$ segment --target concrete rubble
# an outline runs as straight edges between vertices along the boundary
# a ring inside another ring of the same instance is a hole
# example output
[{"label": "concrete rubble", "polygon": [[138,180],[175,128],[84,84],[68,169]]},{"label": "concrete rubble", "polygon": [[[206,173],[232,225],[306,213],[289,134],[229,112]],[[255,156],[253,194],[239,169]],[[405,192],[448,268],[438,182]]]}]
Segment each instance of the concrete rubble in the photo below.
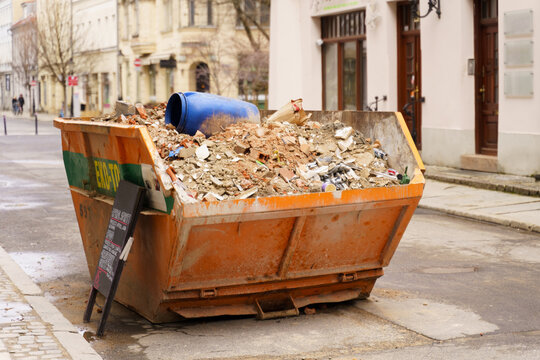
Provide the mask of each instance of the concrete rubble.
[{"label": "concrete rubble", "polygon": [[197,201],[215,201],[298,194],[389,186],[395,186],[408,183],[408,176],[399,174],[388,166],[388,156],[382,149],[379,140],[366,138],[359,132],[339,122],[324,124],[307,119],[300,125],[276,121],[266,121],[261,124],[245,123],[232,124],[219,133],[207,138],[199,132],[193,136],[178,133],[172,125],[164,123],[165,103],[153,108],[145,108],[135,104],[136,113],[131,115],[111,115],[93,120],[112,121],[128,124],[146,125],[160,155],[169,168],[167,172],[175,183],[183,189],[187,195]]}]

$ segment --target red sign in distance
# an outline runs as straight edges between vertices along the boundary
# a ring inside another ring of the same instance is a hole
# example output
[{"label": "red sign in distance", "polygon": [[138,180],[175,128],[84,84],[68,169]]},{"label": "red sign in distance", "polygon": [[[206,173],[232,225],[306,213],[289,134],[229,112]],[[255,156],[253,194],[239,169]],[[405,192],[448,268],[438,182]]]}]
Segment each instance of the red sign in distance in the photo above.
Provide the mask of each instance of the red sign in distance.
[{"label": "red sign in distance", "polygon": [[141,67],[142,63],[140,58],[136,58],[134,61],[134,66],[137,67]]},{"label": "red sign in distance", "polygon": [[78,84],[78,77],[76,76],[68,76],[68,86],[77,86]]},{"label": "red sign in distance", "polygon": [[30,86],[34,87],[37,86],[37,81],[33,80],[31,81],[30,82]]}]

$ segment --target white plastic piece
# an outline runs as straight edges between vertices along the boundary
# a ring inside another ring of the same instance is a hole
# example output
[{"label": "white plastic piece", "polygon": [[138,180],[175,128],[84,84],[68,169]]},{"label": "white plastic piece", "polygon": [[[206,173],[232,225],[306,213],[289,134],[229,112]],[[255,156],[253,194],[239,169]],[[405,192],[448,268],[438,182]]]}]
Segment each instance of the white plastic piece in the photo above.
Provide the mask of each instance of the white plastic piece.
[{"label": "white plastic piece", "polygon": [[120,260],[126,262],[131,248],[133,243],[134,239],[133,237],[130,237],[127,242],[122,251],[120,255]]},{"label": "white plastic piece", "polygon": [[337,138],[345,140],[349,138],[353,133],[354,129],[353,131],[352,127],[345,127],[336,131],[335,136]]},{"label": "white plastic piece", "polygon": [[206,144],[204,144],[196,149],[196,155],[199,160],[204,160],[210,156],[210,153],[208,148]]}]

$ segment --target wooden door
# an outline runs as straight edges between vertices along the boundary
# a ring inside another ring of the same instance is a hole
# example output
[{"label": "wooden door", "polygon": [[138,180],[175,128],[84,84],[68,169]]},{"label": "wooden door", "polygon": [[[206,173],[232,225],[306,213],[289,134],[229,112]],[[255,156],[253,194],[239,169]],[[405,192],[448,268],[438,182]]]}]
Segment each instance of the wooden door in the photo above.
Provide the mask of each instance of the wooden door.
[{"label": "wooden door", "polygon": [[414,139],[418,149],[421,149],[421,97],[421,59],[420,36],[420,22],[413,19],[411,10],[411,6],[408,1],[407,3],[398,3],[397,13],[398,17],[397,25],[398,31],[398,110],[403,111],[404,106],[408,103],[415,103],[407,109],[414,115],[414,117],[403,112],[403,116]]},{"label": "wooden door", "polygon": [[497,0],[475,0],[475,56],[476,60],[475,75],[475,89],[476,125],[476,149],[477,153],[488,155],[497,155],[498,133],[498,93],[499,89],[498,56],[498,8]]}]

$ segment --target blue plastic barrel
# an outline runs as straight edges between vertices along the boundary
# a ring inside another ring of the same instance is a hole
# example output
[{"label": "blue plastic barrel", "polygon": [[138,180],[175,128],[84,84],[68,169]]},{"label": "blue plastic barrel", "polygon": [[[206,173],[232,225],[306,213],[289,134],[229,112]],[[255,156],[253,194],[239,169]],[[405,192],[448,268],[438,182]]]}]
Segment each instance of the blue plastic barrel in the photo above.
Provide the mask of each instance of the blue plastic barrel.
[{"label": "blue plastic barrel", "polygon": [[238,100],[212,94],[197,92],[179,92],[172,95],[167,104],[165,115],[165,123],[174,125],[178,132],[193,135],[199,130],[207,136],[217,133],[230,124],[244,121],[258,123],[260,122],[260,116],[258,108],[253,104]]}]

